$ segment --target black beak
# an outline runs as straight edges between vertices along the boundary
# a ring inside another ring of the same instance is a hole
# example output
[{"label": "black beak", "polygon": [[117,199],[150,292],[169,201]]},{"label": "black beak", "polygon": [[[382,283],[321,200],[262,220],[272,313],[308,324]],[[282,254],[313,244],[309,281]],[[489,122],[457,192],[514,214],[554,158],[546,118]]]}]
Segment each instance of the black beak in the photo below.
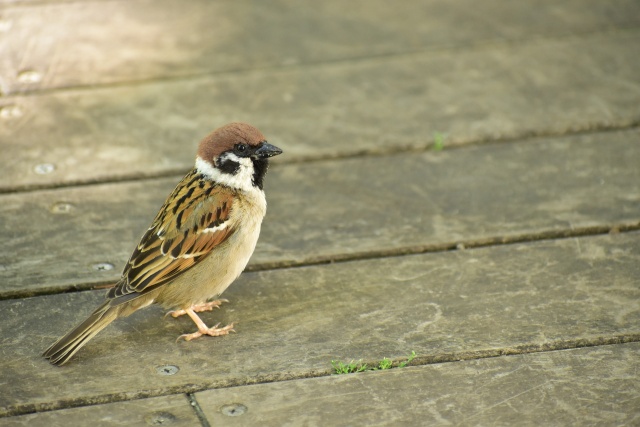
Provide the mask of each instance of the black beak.
[{"label": "black beak", "polygon": [[272,145],[265,141],[261,145],[254,153],[254,157],[261,158],[259,159],[264,159],[278,155],[282,153],[281,149],[273,145]]}]

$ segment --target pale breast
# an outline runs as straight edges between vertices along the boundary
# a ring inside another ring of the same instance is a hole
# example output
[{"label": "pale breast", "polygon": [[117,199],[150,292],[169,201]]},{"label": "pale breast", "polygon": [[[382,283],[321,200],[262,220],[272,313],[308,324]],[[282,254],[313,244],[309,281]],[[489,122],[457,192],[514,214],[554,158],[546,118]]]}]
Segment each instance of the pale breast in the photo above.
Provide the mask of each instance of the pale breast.
[{"label": "pale breast", "polygon": [[263,191],[257,190],[244,197],[237,197],[234,201],[230,218],[230,226],[236,230],[226,241],[212,251],[209,255],[171,282],[163,286],[157,298],[156,302],[167,308],[187,308],[194,304],[202,303],[221,294],[243,271],[254,251],[260,232],[262,220],[266,212],[266,202]]}]

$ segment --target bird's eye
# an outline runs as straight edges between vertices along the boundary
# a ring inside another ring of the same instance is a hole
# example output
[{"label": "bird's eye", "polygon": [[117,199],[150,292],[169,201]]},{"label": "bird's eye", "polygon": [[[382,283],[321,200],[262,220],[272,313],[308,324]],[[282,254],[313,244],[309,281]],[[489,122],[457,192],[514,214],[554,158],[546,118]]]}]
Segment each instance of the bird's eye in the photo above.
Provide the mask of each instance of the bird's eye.
[{"label": "bird's eye", "polygon": [[242,153],[246,152],[247,148],[247,145],[243,143],[239,143],[235,145],[235,148],[236,152],[241,153]]}]

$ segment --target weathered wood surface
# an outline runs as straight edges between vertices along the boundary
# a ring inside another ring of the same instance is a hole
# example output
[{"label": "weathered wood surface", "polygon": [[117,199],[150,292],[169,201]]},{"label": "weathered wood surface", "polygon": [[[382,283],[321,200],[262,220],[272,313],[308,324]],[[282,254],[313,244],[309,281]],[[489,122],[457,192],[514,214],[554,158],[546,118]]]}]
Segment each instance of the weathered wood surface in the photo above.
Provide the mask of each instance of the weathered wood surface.
[{"label": "weathered wood surface", "polygon": [[[160,308],[149,308],[114,323],[77,354],[75,361],[61,368],[48,365],[39,352],[63,332],[83,318],[103,299],[103,291],[91,291],[0,301],[0,311],[5,314],[0,327],[3,392],[0,398],[0,415],[232,386],[329,374],[332,360],[362,359],[368,363],[387,357],[398,360],[414,350],[419,364],[640,340],[640,231],[618,234],[369,260],[244,274],[224,295],[232,301],[216,312],[203,314],[208,323],[237,321],[237,334],[219,338],[176,343],[176,336],[194,329],[191,320],[164,318]],[[180,369],[175,375],[158,375],[157,367],[170,364]]]},{"label": "weathered wood surface", "polygon": [[[520,355],[413,367],[397,370],[373,372],[357,375],[324,377],[210,390],[195,394],[195,399],[210,425],[239,426],[259,425],[264,426],[303,425],[309,426],[396,425],[532,425],[573,425],[576,419],[587,419],[586,425],[636,425],[640,419],[637,410],[640,399],[640,389],[636,374],[640,367],[640,343]],[[109,426],[113,425],[134,426],[162,425],[193,426],[199,422],[184,396],[173,395],[19,416],[3,420],[2,426],[63,427],[74,425]]]},{"label": "weathered wood surface", "polygon": [[[393,5],[382,0],[308,2],[243,0],[80,0],[22,1],[0,0],[0,313],[0,425],[73,425],[86,420],[93,425],[206,424],[382,424],[537,425],[541,424],[636,425],[640,419],[638,371],[640,331],[640,3],[636,0],[503,1],[429,0]],[[89,313],[102,299],[104,290],[72,292],[112,282],[161,203],[192,162],[197,141],[214,127],[232,120],[250,121],[285,151],[267,178],[269,211],[251,268],[225,295],[232,301],[204,318],[208,324],[237,321],[237,335],[175,343],[177,335],[195,330],[190,319],[166,319],[156,306],[116,322],[82,350],[69,365],[56,369],[40,357],[41,350]],[[415,368],[332,378],[330,360],[399,360],[416,351]],[[247,406],[246,414],[229,418],[221,408],[230,402]],[[445,151],[429,151],[437,133],[444,135]],[[106,262],[115,268],[97,271]]]},{"label": "weathered wood surface", "polygon": [[286,0],[271,1],[147,0],[122,0],[118,1],[81,1],[4,7],[0,29],[7,37],[0,38],[0,74],[3,78],[3,94],[55,88],[183,77],[206,73],[286,66],[411,52],[428,49],[506,40],[513,41],[536,37],[553,37],[596,32],[614,28],[637,27],[640,23],[640,6],[635,0],[617,0],[604,3],[597,0],[575,0],[559,3],[552,0],[537,1],[535,8],[526,8],[497,0],[478,2],[464,0],[453,3],[445,0],[415,2],[398,7],[384,0],[301,2]]},{"label": "weathered wood surface", "polygon": [[[640,421],[640,384],[637,380],[637,373],[640,368],[640,343],[467,361],[345,376],[336,376],[206,391],[195,395],[211,425],[237,426],[259,425],[264,426],[302,425],[307,426],[385,426],[400,425],[511,426],[574,425],[578,419],[581,425],[637,425]],[[242,415],[228,416],[229,408],[244,406]]]},{"label": "weathered wood surface", "polygon": [[98,427],[117,426],[127,427],[140,426],[168,425],[172,427],[192,427],[200,425],[200,421],[193,408],[185,395],[171,395],[159,397],[106,404],[67,409],[57,411],[19,416],[0,420],[0,425],[7,427],[63,427],[86,426]]},{"label": "weathered wood surface", "polygon": [[[251,262],[252,268],[265,268],[451,247],[461,242],[467,246],[506,240],[535,239],[548,233],[569,234],[576,230],[594,228],[600,233],[608,228],[640,227],[640,131],[632,130],[505,144],[496,144],[459,150],[349,159],[277,166],[270,173],[266,187],[269,209],[257,250]],[[116,280],[135,245],[180,177],[70,188],[0,196],[0,215],[3,219],[0,276],[3,296],[59,291],[75,287],[87,287]],[[112,263],[113,270],[95,270],[99,263]]]},{"label": "weathered wood surface", "polygon": [[[192,166],[197,142],[213,128],[233,120],[248,121],[263,130],[271,141],[286,150],[281,161],[339,157],[365,152],[384,153],[409,147],[425,148],[433,143],[435,132],[445,133],[447,146],[490,140],[520,138],[533,135],[556,135],[570,132],[625,127],[640,123],[640,30],[627,30],[554,40],[536,40],[516,44],[506,43],[488,44],[469,49],[447,49],[394,57],[386,57],[274,70],[261,70],[182,80],[84,90],[59,91],[38,95],[0,99],[3,109],[0,132],[3,155],[0,160],[0,191],[74,183],[124,179],[182,173]],[[37,173],[38,164],[54,165],[51,174]]]}]

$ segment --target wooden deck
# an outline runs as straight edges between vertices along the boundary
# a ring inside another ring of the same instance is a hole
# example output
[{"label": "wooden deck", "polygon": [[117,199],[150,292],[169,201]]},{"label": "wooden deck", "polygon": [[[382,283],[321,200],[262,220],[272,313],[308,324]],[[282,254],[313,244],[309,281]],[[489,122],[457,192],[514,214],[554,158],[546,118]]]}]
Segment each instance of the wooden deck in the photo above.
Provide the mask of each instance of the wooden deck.
[{"label": "wooden deck", "polygon": [[[301,2],[287,1],[161,0],[0,0],[0,313],[0,426],[142,425],[319,426],[364,425],[640,425],[640,3],[636,0],[533,1],[407,0],[399,6],[384,0]],[[285,153],[274,160],[266,185],[269,211],[249,269],[223,296],[231,301],[203,318],[210,324],[237,322],[237,335],[176,343],[176,336],[194,329],[189,319],[169,319],[155,306],[113,323],[63,367],[50,366],[39,354],[99,304],[164,199],[192,163],[199,138],[229,121],[246,121],[258,127]],[[416,354],[408,367],[334,376],[331,361],[360,361],[372,366],[385,357],[399,363]]]}]

